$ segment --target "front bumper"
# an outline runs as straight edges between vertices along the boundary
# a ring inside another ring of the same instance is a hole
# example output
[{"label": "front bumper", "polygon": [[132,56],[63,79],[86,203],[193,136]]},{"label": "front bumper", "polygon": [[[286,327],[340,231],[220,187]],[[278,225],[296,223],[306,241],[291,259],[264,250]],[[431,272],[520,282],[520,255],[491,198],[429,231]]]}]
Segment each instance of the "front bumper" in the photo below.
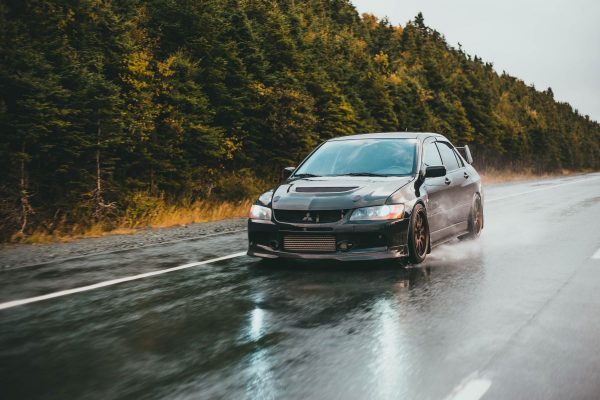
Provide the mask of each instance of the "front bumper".
[{"label": "front bumper", "polygon": [[[264,221],[248,220],[248,234],[249,244],[248,255],[257,257],[274,259],[278,258],[312,260],[328,260],[351,261],[374,260],[400,258],[408,256],[408,247],[407,240],[408,236],[409,219],[390,221],[374,221],[355,223],[344,222],[333,224],[295,224],[272,221]],[[338,245],[335,251],[323,252],[306,250],[306,251],[291,251],[284,249],[284,235],[300,235],[309,237],[313,235],[333,235],[337,244],[350,243],[352,247],[342,251]]]}]

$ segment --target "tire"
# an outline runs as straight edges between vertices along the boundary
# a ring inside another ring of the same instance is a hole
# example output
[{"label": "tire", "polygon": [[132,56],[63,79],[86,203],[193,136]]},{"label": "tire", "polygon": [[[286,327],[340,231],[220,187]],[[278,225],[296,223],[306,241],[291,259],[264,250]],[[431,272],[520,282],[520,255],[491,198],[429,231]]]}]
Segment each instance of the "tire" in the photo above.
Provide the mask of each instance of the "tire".
[{"label": "tire", "polygon": [[480,196],[476,194],[473,202],[469,216],[468,227],[468,232],[464,235],[459,238],[462,239],[474,239],[480,236],[484,224],[483,207]]},{"label": "tire", "polygon": [[419,264],[425,260],[429,248],[430,240],[430,235],[426,212],[425,208],[421,204],[417,204],[413,209],[410,222],[408,242],[409,248],[409,261],[414,264]]}]

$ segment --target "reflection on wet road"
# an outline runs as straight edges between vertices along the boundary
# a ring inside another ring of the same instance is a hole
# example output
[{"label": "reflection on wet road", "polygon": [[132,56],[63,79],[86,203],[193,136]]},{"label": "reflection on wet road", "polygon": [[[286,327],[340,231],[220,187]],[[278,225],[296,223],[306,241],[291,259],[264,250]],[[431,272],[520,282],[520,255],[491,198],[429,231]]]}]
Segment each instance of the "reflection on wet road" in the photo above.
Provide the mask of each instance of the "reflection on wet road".
[{"label": "reflection on wet road", "polygon": [[[478,241],[452,243],[436,248],[422,268],[387,263],[325,264],[287,263],[265,264],[244,256],[0,311],[0,383],[3,398],[211,398],[443,399],[453,393],[460,398],[461,385],[473,387],[466,378],[474,376],[487,385],[481,394],[486,399],[599,398],[600,359],[593,350],[600,344],[600,261],[592,258],[600,246],[600,183],[599,175],[547,181],[553,185],[539,186],[539,182],[493,186],[486,193],[487,204],[485,232]],[[0,303],[214,258],[245,250],[243,232],[194,242],[187,242],[0,273]]]}]

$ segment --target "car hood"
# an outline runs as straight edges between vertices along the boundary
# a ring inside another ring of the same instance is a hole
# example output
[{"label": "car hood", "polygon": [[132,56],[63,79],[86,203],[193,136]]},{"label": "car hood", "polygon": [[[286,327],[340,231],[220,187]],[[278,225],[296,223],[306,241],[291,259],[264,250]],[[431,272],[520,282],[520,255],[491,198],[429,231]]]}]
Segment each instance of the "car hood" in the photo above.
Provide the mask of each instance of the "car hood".
[{"label": "car hood", "polygon": [[281,185],[274,190],[272,201],[273,209],[294,210],[319,210],[348,209],[368,206],[383,205],[389,196],[411,181],[414,177],[318,177],[300,179]]}]

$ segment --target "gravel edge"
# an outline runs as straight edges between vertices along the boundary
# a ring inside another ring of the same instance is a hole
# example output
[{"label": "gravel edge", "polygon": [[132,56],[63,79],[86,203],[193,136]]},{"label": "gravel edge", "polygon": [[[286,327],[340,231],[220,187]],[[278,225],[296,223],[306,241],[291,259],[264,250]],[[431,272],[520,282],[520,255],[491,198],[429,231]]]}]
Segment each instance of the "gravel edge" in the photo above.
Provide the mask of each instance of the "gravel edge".
[{"label": "gravel edge", "polygon": [[194,224],[158,229],[145,229],[131,234],[117,235],[111,235],[94,238],[86,238],[60,243],[36,244],[0,244],[0,270],[5,270],[42,264],[101,253],[109,253],[134,249],[173,242],[189,240],[220,234],[239,232],[247,228],[247,219],[241,218]]}]

